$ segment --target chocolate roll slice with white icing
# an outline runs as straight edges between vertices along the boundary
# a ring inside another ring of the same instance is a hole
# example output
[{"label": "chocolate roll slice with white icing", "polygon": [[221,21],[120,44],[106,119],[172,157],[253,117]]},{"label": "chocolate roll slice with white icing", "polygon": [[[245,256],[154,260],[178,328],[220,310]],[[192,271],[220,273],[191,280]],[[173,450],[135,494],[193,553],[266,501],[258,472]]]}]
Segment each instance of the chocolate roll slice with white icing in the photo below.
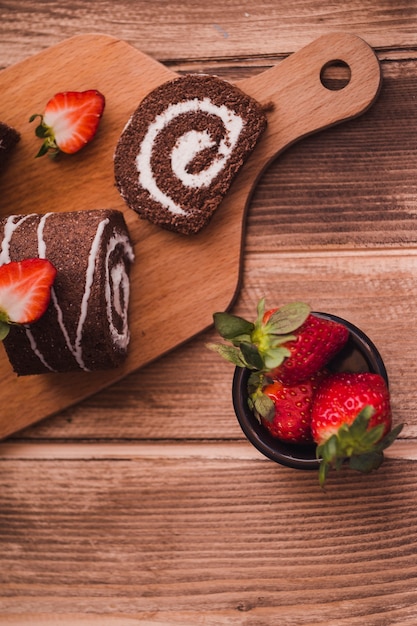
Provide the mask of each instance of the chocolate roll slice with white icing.
[{"label": "chocolate roll slice with white icing", "polygon": [[128,122],[117,144],[114,157],[114,167],[116,186],[127,205],[141,216],[162,227],[185,234],[196,233],[207,224],[229,188],[236,174],[254,148],[266,125],[266,119],[260,104],[229,83],[216,77],[204,75],[187,75],[165,83],[151,92],[141,103]]},{"label": "chocolate roll slice with white icing", "polygon": [[0,220],[0,235],[1,239],[0,264],[34,257],[47,258],[58,270],[51,294],[51,300],[47,311],[37,322],[25,327],[12,326],[8,335],[3,342],[14,371],[19,375],[24,375],[82,370],[89,371],[113,368],[122,363],[126,356],[129,342],[128,310],[130,282],[129,275],[134,256],[126,224],[122,213],[114,210],[88,210],[78,212],[14,215]]}]

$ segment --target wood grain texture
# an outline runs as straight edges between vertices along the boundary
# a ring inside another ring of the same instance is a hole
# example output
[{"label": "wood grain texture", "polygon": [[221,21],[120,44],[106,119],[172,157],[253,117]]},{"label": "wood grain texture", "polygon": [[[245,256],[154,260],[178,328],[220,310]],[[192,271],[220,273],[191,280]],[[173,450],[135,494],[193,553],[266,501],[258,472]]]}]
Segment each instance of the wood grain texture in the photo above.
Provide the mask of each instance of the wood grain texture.
[{"label": "wood grain texture", "polygon": [[278,3],[273,0],[233,0],[226,2],[216,0],[210,3],[157,0],[121,1],[102,0],[98,2],[17,0],[9,0],[0,4],[0,29],[3,53],[0,57],[0,66],[4,67],[20,61],[69,37],[84,33],[107,33],[127,41],[150,56],[170,64],[187,59],[199,60],[289,54],[303,47],[316,38],[329,32],[353,32],[362,37],[374,48],[389,48],[417,46],[417,35],[415,27],[417,12],[414,2],[403,0],[393,3],[389,0],[352,0],[326,5],[319,0],[282,0]]},{"label": "wood grain texture", "polygon": [[43,616],[65,623],[101,623],[99,619],[132,620],[131,624],[272,624],[278,614],[280,624],[350,625],[363,623],[365,615],[366,625],[407,624],[415,614],[417,568],[414,548],[417,538],[415,491],[416,465],[409,462],[387,462],[379,472],[368,477],[339,476],[330,478],[326,494],[318,488],[316,473],[291,471],[259,458],[200,456],[198,447],[191,456],[178,459],[165,455],[160,447],[161,455],[155,458],[98,459],[87,461],[77,458],[21,460],[2,458],[0,474],[9,476],[0,492],[0,541],[3,546],[0,557],[0,609],[3,623],[42,623]]},{"label": "wood grain texture", "polygon": [[406,421],[403,437],[387,451],[387,460],[377,473],[363,477],[347,472],[330,477],[326,493],[318,489],[316,473],[289,470],[264,459],[243,437],[233,413],[230,394],[231,368],[203,346],[216,335],[209,329],[173,351],[77,405],[28,428],[0,444],[0,624],[19,626],[276,626],[414,626],[417,622],[416,429],[415,364],[416,340],[407,330],[414,324],[416,243],[415,238],[415,89],[417,59],[415,2],[346,1],[325,5],[317,0],[203,3],[195,2],[69,2],[13,0],[0,4],[0,67],[10,66],[74,34],[100,31],[128,41],[176,71],[208,71],[237,82],[258,75],[322,33],[338,30],[358,33],[378,49],[384,81],[378,102],[362,117],[307,138],[287,150],[263,173],[250,202],[244,243],[242,284],[233,311],[251,316],[258,297],[265,294],[271,301],[302,295],[318,308],[332,310],[362,326],[379,347],[387,362],[397,418]]}]

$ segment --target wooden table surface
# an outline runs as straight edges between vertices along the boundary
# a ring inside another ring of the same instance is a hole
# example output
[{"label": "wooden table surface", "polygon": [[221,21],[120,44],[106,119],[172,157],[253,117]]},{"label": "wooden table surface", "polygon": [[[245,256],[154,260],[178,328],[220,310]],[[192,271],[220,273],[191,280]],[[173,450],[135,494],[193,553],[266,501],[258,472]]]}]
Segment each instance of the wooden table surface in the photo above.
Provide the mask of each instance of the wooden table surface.
[{"label": "wooden table surface", "polygon": [[363,37],[374,49],[381,63],[383,83],[378,100],[364,115],[298,142],[277,158],[257,184],[249,208],[243,250],[241,287],[232,311],[250,317],[261,295],[272,305],[300,298],[316,309],[335,313],[361,327],[378,346],[388,368],[395,422],[405,422],[404,430],[379,471],[365,477],[348,471],[329,477],[326,492],[319,489],[316,472],[287,469],[262,457],[245,439],[235,419],[231,401],[232,368],[204,347],[216,334],[207,330],[170,353],[83,402],[14,435],[0,444],[0,624],[134,626],[300,625],[373,626],[417,624],[417,342],[415,330],[417,254],[417,4],[415,0],[345,0],[328,4],[317,0],[176,1],[111,1],[69,2],[14,0],[0,3],[0,70],[80,33],[105,33],[124,40],[178,72],[208,71],[232,80],[253,76],[326,33],[343,30]]}]

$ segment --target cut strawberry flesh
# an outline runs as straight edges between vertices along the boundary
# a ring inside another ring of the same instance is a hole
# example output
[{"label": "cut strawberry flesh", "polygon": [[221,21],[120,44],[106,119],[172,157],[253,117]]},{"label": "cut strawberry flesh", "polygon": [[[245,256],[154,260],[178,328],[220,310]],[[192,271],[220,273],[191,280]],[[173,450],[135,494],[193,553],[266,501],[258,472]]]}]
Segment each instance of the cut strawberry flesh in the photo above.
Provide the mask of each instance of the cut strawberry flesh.
[{"label": "cut strawberry flesh", "polygon": [[28,324],[38,320],[47,309],[50,299],[50,291],[56,275],[56,269],[48,260],[35,258],[16,262],[11,262],[0,266],[0,320],[7,323]]},{"label": "cut strawberry flesh", "polygon": [[56,148],[65,153],[70,154],[77,152],[95,136],[105,105],[105,98],[98,90],[88,90],[81,92],[68,91],[58,93],[49,100],[46,106],[41,125],[43,130],[40,136],[47,138],[49,146]]}]

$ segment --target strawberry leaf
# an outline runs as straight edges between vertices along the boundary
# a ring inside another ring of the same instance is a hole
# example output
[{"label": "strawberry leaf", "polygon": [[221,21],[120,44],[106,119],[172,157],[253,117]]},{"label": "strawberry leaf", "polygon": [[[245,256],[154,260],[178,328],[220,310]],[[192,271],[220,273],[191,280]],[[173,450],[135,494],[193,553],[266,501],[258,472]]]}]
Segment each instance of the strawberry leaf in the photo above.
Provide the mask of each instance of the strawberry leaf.
[{"label": "strawberry leaf", "polygon": [[374,412],[373,407],[369,405],[364,407],[352,424],[342,424],[338,431],[322,444],[318,445],[316,449],[316,455],[321,461],[319,472],[319,484],[323,486],[329,470],[332,466],[338,471],[345,461],[349,460],[349,467],[360,472],[367,473],[379,468],[384,459],[383,450],[393,443],[403,428],[402,424],[396,426],[381,440],[385,425],[379,424],[368,430],[369,422]]},{"label": "strawberry leaf", "polygon": [[330,469],[330,465],[323,460],[322,460],[320,464],[319,469],[318,476],[319,474],[319,483],[321,487],[324,487],[324,485],[326,481],[328,473]]},{"label": "strawberry leaf", "polygon": [[10,326],[7,322],[1,321],[0,322],[0,341],[4,340],[8,334],[10,330]]},{"label": "strawberry leaf", "polygon": [[287,334],[283,335],[273,335],[272,344],[274,348],[276,348],[290,341],[294,341],[297,339],[296,335],[292,334]]},{"label": "strawberry leaf", "polygon": [[365,453],[371,449],[373,449],[378,441],[380,440],[383,434],[385,428],[384,424],[379,424],[366,432],[363,436],[361,441],[355,442],[357,451],[362,447]]},{"label": "strawberry leaf", "polygon": [[256,392],[262,391],[263,386],[266,380],[266,376],[258,371],[252,371],[249,376],[247,386],[249,396],[254,396]]},{"label": "strawberry leaf", "polygon": [[247,342],[241,342],[239,346],[245,362],[250,369],[261,370],[263,369],[264,365],[263,359],[259,352],[258,348],[254,344]]},{"label": "strawberry leaf", "polygon": [[389,447],[395,441],[402,430],[404,425],[403,424],[399,424],[388,433],[387,434],[377,445],[377,449],[381,451]]},{"label": "strawberry leaf", "polygon": [[355,420],[348,427],[345,423],[346,430],[352,438],[357,440],[363,436],[367,429],[368,424],[370,419],[374,412],[374,408],[370,405],[366,405],[360,412],[357,416]]},{"label": "strawberry leaf", "polygon": [[47,144],[45,143],[43,143],[40,148],[38,152],[35,156],[35,158],[41,157],[47,153],[48,153],[49,148]]},{"label": "strawberry leaf", "polygon": [[47,128],[41,124],[40,124],[36,127],[35,131],[35,135],[39,138],[45,138],[49,136]]},{"label": "strawberry leaf", "polygon": [[218,312],[213,315],[215,327],[217,331],[224,339],[230,340],[234,340],[237,338],[242,337],[250,338],[250,334],[254,328],[254,324],[240,317],[224,312]]},{"label": "strawberry leaf", "polygon": [[233,346],[229,346],[224,344],[209,343],[205,345],[209,349],[217,353],[225,359],[236,366],[241,367],[248,367],[239,350],[239,349]]},{"label": "strawberry leaf", "polygon": [[282,306],[272,314],[266,325],[265,325],[268,333],[276,335],[281,335],[291,333],[300,327],[306,320],[311,310],[308,304],[300,302],[294,302]]},{"label": "strawberry leaf", "polygon": [[270,397],[263,393],[263,388],[264,384],[267,379],[264,374],[263,374],[258,371],[253,371],[249,376],[247,385],[248,395],[248,406],[260,424],[262,419],[273,422],[275,414],[275,406],[273,401]]},{"label": "strawberry leaf", "polygon": [[252,409],[255,415],[259,422],[261,421],[261,418],[269,422],[273,421],[275,414],[275,406],[273,400],[265,394],[261,393],[255,397],[255,398],[252,402]]},{"label": "strawberry leaf", "polygon": [[357,455],[352,456],[349,461],[349,466],[350,468],[363,473],[368,473],[379,468],[382,463],[384,459],[383,453],[378,451],[373,451],[365,454]]},{"label": "strawberry leaf", "polygon": [[265,369],[271,370],[279,366],[283,362],[285,358],[290,356],[291,352],[287,348],[283,347],[279,347],[272,349],[268,350],[263,356],[263,360]]},{"label": "strawberry leaf", "polygon": [[257,316],[255,324],[256,327],[260,327],[262,324],[265,311],[265,299],[264,297],[259,300],[259,301],[257,305]]}]

